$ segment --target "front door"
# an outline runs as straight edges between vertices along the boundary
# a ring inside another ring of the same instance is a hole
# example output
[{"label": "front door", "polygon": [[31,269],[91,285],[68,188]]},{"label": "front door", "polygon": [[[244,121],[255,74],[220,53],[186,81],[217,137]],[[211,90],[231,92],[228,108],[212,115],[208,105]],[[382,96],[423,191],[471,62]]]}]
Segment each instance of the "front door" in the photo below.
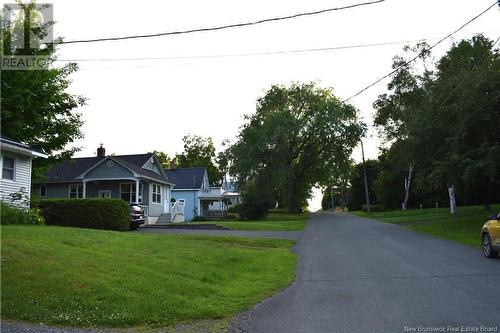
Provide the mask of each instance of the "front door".
[{"label": "front door", "polygon": [[109,190],[99,190],[98,193],[98,197],[101,198],[110,198],[111,196],[111,191]]}]

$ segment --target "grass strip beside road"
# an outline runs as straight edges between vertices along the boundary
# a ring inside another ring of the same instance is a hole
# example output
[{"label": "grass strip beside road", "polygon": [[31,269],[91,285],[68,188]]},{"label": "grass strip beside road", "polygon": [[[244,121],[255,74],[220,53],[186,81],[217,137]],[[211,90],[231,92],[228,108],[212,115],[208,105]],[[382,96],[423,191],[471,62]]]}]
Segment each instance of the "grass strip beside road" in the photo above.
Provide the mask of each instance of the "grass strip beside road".
[{"label": "grass strip beside road", "polygon": [[8,225],[2,227],[2,267],[1,314],[3,319],[76,327],[167,327],[192,320],[225,318],[240,312],[292,283],[295,274],[296,256],[288,250],[295,242],[286,240],[225,237],[156,235],[49,226],[32,226]]},{"label": "grass strip beside road", "polygon": [[199,222],[186,222],[189,223],[215,223],[215,224],[227,227],[233,230],[265,231],[301,231],[305,229],[309,216],[309,212],[298,214],[276,213],[271,213],[262,220],[219,220]]},{"label": "grass strip beside road", "polygon": [[455,216],[451,216],[449,208],[440,208],[437,210],[434,208],[403,211],[399,210],[395,211],[377,212],[373,212],[369,213],[361,211],[353,211],[352,214],[357,216],[377,219],[389,223],[404,225],[413,230],[426,233],[472,246],[481,247],[480,236],[481,228],[491,214],[500,212],[500,204],[492,205],[492,211],[486,211],[483,206],[474,206],[458,207],[458,212]]}]

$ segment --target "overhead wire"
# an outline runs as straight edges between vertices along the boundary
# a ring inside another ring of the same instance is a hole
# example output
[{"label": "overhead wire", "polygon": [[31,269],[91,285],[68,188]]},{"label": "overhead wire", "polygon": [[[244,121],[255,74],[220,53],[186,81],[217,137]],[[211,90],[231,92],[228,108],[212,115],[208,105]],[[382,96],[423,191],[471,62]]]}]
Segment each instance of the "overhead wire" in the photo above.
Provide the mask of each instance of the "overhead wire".
[{"label": "overhead wire", "polygon": [[428,48],[426,48],[421,51],[414,57],[408,60],[377,80],[363,88],[356,93],[350,97],[344,100],[343,102],[347,102],[363,93],[385,79],[396,73],[401,69],[407,66],[414,61],[421,57],[424,53],[429,51],[433,49],[452,36],[476,20],[498,4],[497,0],[481,12],[455,30],[439,40],[439,41],[432,45]]},{"label": "overhead wire", "polygon": [[317,15],[325,13],[372,5],[384,2],[387,0],[373,0],[375,1],[370,1],[347,5],[343,6],[312,11],[283,16],[269,18],[246,22],[223,25],[211,27],[207,27],[184,30],[157,33],[133,35],[113,37],[108,37],[98,38],[61,41],[57,43],[57,45],[83,43],[89,43],[109,41],[115,41],[135,39],[139,39],[188,34],[203,32],[217,31],[236,28],[258,25],[260,24],[285,20],[293,19],[301,17]]}]

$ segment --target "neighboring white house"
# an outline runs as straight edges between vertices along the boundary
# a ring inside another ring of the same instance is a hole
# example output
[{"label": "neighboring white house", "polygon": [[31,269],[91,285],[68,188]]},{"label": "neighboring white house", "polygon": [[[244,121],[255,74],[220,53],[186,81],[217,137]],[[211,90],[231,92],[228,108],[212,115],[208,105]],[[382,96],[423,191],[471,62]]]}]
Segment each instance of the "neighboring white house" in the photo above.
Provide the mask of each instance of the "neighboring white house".
[{"label": "neighboring white house", "polygon": [[9,138],[1,134],[0,143],[0,165],[2,172],[0,182],[0,201],[13,205],[24,207],[28,207],[31,190],[32,159],[35,157],[47,158],[47,155],[33,149],[27,145]]},{"label": "neighboring white house", "polygon": [[227,177],[223,178],[222,186],[214,186],[210,187],[210,194],[215,198],[219,198],[219,200],[215,200],[210,203],[209,210],[219,210],[226,211],[230,208],[235,205],[240,204],[240,195],[237,189],[236,182],[232,181],[227,181]]}]

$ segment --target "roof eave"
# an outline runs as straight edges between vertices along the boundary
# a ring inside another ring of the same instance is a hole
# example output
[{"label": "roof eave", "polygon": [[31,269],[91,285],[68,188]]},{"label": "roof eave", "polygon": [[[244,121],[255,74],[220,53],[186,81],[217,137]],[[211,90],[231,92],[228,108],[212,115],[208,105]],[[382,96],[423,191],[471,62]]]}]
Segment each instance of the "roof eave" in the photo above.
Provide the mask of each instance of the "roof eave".
[{"label": "roof eave", "polygon": [[4,143],[3,138],[0,146],[2,150],[7,150],[5,151],[13,152],[24,156],[33,157],[37,157],[46,158],[49,156],[47,155],[42,153],[26,147],[26,148],[16,145],[5,142]]}]

